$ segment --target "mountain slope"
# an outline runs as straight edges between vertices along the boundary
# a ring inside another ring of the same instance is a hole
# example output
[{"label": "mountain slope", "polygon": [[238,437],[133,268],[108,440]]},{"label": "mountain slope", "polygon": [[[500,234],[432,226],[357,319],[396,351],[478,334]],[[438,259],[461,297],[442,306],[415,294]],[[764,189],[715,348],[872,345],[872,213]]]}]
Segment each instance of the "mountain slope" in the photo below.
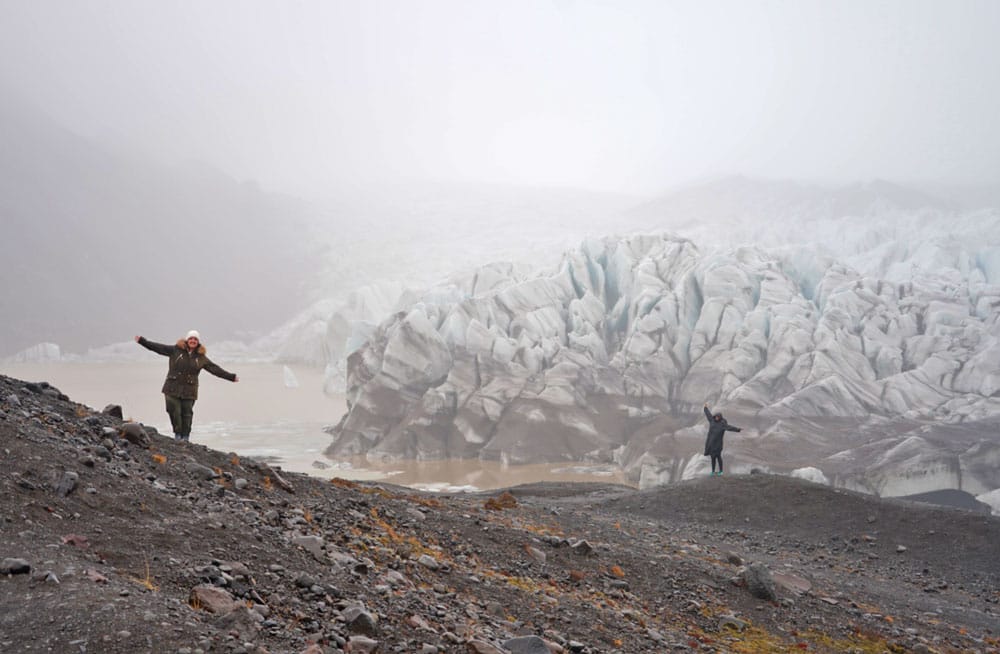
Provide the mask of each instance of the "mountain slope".
[{"label": "mountain slope", "polygon": [[305,228],[310,211],[301,202],[263,192],[251,184],[242,184],[203,166],[167,167],[137,157],[111,152],[65,130],[31,108],[6,98],[0,102],[0,215],[4,232],[0,245],[6,280],[0,291],[0,356],[48,340],[72,350],[128,339],[138,330],[166,341],[196,326],[212,341],[233,336],[245,329],[268,329],[302,306],[307,272],[318,268]]}]

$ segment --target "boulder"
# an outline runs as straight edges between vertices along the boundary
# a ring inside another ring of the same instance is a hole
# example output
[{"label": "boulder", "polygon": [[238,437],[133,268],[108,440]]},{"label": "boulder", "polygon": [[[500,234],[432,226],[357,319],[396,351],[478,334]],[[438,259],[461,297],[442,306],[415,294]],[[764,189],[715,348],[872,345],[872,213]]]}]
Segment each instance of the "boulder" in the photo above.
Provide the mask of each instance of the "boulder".
[{"label": "boulder", "polygon": [[747,566],[744,570],[742,577],[750,594],[759,599],[770,601],[775,601],[777,598],[775,590],[775,582],[769,568],[761,562],[754,562]]},{"label": "boulder", "polygon": [[150,438],[143,426],[137,423],[130,422],[122,424],[118,432],[118,436],[137,446],[144,448],[149,448],[150,444]]},{"label": "boulder", "polygon": [[244,605],[223,589],[212,585],[202,584],[192,588],[189,594],[188,603],[194,608],[218,615],[225,615]]}]

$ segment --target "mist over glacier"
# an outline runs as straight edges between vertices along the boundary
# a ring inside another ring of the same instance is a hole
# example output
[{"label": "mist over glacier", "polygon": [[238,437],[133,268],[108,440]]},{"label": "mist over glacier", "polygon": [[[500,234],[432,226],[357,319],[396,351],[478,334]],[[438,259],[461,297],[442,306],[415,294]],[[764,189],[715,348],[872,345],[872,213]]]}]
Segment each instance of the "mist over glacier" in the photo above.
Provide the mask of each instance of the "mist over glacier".
[{"label": "mist over glacier", "polygon": [[[881,182],[834,189],[735,178],[688,189],[625,214],[636,230],[649,230],[656,216],[674,232],[588,238],[546,266],[500,262],[476,268],[425,290],[397,294],[389,315],[376,325],[371,315],[353,321],[356,333],[344,340],[351,311],[335,310],[324,337],[334,340],[326,350],[345,354],[349,411],[333,431],[332,455],[364,454],[375,459],[473,457],[510,462],[575,460],[618,463],[643,485],[695,475],[704,464],[696,454],[704,432],[696,413],[704,400],[723,409],[747,433],[729,443],[738,470],[755,467],[824,476],[834,483],[885,494],[904,495],[947,487],[981,495],[1000,484],[994,463],[1000,460],[1000,364],[997,355],[1000,308],[1000,213],[995,209],[966,209],[899,186]],[[736,215],[692,215],[691,202],[698,195],[707,200],[726,197],[751,219],[741,224]],[[345,365],[330,367],[328,383],[337,383]],[[756,211],[769,212],[773,220],[756,220]]]}]

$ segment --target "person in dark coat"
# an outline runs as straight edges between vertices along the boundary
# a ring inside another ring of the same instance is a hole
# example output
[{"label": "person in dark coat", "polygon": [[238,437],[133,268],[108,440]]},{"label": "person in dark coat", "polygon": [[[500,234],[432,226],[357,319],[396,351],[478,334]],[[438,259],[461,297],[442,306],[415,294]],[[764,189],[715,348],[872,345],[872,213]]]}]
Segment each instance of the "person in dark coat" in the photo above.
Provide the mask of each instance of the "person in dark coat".
[{"label": "person in dark coat", "polygon": [[200,342],[200,333],[191,329],[184,338],[171,345],[152,342],[141,336],[135,336],[135,341],[144,347],[161,355],[169,357],[168,372],[162,391],[165,397],[166,409],[171,421],[175,440],[189,441],[193,418],[193,407],[198,395],[198,375],[203,368],[215,376],[234,382],[239,382],[238,376],[225,370],[207,358],[205,346]]},{"label": "person in dark coat", "polygon": [[[705,445],[704,454],[711,457],[712,476],[723,475],[723,463],[721,454],[723,449],[724,435],[726,431],[740,432],[741,428],[729,424],[720,413],[711,414],[707,401],[704,405],[704,413],[710,425]],[[716,473],[716,464],[719,468]]]}]

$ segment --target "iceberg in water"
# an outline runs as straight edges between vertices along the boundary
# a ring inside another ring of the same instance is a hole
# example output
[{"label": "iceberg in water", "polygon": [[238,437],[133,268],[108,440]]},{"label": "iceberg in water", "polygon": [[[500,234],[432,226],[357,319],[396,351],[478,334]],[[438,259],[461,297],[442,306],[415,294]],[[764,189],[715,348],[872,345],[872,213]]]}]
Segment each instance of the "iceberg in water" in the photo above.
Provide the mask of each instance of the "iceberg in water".
[{"label": "iceberg in water", "polygon": [[54,343],[44,342],[25,349],[10,357],[7,360],[12,363],[35,363],[56,362],[61,360],[62,356],[60,346]]},{"label": "iceberg in water", "polygon": [[997,489],[990,492],[977,496],[976,499],[980,502],[982,502],[990,506],[993,515],[1000,516],[1000,489]]}]

